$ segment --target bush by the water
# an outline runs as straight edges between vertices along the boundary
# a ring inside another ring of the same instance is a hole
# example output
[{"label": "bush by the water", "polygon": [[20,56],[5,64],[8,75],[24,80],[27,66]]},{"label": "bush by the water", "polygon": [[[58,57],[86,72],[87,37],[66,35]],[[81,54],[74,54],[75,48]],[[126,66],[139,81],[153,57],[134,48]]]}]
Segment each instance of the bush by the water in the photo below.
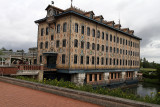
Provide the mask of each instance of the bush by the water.
[{"label": "bush by the water", "polygon": [[[158,93],[153,97],[148,96],[144,97],[141,97],[137,95],[131,94],[128,90],[124,91],[123,90],[119,88],[115,89],[104,88],[100,87],[95,88],[95,89],[90,85],[77,86],[77,85],[71,82],[67,81],[64,81],[62,78],[59,82],[57,79],[53,80],[49,80],[45,79],[42,82],[41,80],[40,83],[47,84],[60,87],[70,88],[72,89],[84,91],[98,94],[108,95],[118,97],[134,100],[146,102],[150,103],[159,104],[160,104],[160,92]],[[18,79],[20,79],[34,82],[38,82],[40,81],[37,81],[37,80],[26,77],[20,76],[15,77]]]}]

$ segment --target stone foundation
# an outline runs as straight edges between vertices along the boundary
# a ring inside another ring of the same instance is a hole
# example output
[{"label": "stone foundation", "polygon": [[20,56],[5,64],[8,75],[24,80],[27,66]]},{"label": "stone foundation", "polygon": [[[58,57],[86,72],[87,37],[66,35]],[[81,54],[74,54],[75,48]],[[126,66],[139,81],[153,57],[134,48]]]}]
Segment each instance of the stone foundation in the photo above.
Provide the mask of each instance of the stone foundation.
[{"label": "stone foundation", "polygon": [[86,73],[81,73],[77,74],[72,74],[71,77],[71,82],[76,83],[78,85],[83,85],[84,84],[85,74]]}]

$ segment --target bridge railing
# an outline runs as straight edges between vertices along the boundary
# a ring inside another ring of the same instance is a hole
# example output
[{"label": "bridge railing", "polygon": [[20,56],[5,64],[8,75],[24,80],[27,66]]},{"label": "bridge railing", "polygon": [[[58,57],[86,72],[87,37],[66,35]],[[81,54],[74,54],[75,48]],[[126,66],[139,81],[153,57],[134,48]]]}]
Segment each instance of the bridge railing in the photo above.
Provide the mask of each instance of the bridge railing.
[{"label": "bridge railing", "polygon": [[43,65],[19,65],[17,66],[18,70],[43,70]]}]

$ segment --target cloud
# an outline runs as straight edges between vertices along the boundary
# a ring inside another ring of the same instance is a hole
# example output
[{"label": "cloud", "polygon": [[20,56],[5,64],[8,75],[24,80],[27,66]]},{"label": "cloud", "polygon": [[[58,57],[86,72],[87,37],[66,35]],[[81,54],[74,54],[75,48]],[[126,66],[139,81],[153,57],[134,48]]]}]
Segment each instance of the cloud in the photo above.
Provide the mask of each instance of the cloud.
[{"label": "cloud", "polygon": [[[160,25],[160,8],[159,3],[160,5],[160,0],[132,0],[134,1],[126,0],[76,0],[78,1],[73,0],[73,5],[82,9],[82,10],[89,11],[91,10],[95,12],[95,15],[103,15],[105,19],[109,21],[114,20],[117,24],[119,18],[121,19],[121,23],[123,28],[128,27],[133,30],[135,30],[135,34],[143,39],[141,42],[141,57],[145,57],[151,61],[155,60],[155,61],[159,62],[158,57],[160,60],[159,53],[155,50],[158,50],[160,46],[159,42],[160,40],[160,29],[159,31]],[[37,31],[38,27],[37,26],[34,22],[35,20],[43,18],[47,15],[45,9],[50,2],[49,0],[28,0],[24,1],[20,0],[3,0],[5,1],[0,1],[0,20],[0,48],[5,47],[9,49],[11,48],[15,50],[18,49],[22,49],[22,48],[26,50],[31,47],[35,47],[37,43]],[[70,0],[54,0],[55,4],[54,5],[63,9],[69,8],[70,6]],[[153,58],[153,56],[155,57],[157,58]],[[154,41],[156,40],[157,42]]]}]

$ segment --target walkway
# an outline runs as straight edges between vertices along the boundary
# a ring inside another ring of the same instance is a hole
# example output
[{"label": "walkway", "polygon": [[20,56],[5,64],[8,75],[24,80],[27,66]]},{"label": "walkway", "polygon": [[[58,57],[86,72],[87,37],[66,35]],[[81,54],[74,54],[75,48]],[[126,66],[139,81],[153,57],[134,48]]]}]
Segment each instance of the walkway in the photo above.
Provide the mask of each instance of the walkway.
[{"label": "walkway", "polygon": [[27,88],[14,85],[2,82],[0,82],[0,107],[98,107],[100,106],[96,105],[80,101],[64,97],[55,95],[53,94],[43,92]]}]

